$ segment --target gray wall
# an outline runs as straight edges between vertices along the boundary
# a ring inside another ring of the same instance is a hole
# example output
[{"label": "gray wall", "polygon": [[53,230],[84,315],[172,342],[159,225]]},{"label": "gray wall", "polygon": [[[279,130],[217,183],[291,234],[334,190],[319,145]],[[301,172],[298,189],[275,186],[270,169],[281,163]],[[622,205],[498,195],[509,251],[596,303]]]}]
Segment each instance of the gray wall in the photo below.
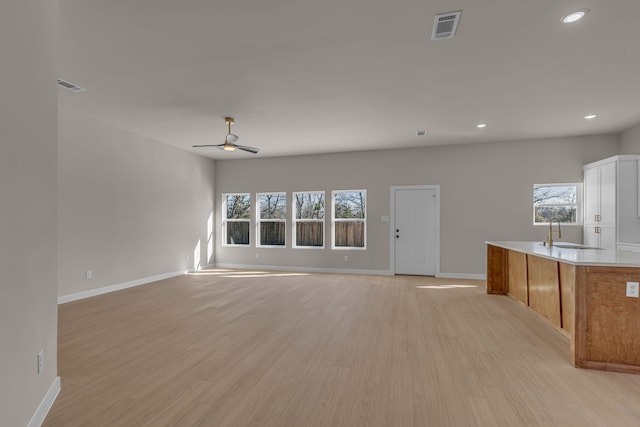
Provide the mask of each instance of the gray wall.
[{"label": "gray wall", "polygon": [[640,125],[628,130],[621,135],[620,150],[620,154],[640,154]]},{"label": "gray wall", "polygon": [[[213,261],[207,252],[207,221],[213,210],[214,180],[215,161],[107,125],[65,109],[59,109],[59,245],[59,295],[63,296],[193,268],[195,259],[203,266]],[[86,279],[85,270],[92,270],[93,279]],[[201,249],[193,254],[199,241]]]},{"label": "gray wall", "polygon": [[[0,426],[26,426],[57,377],[56,228],[56,126],[57,92],[52,40],[55,40],[55,1],[45,0],[24,1],[13,0],[0,2],[0,42],[2,94],[0,100],[0,268],[2,274],[0,288]],[[44,371],[38,376],[36,358],[40,350],[44,350],[45,362]]]},{"label": "gray wall", "polygon": [[[537,183],[582,182],[582,166],[587,163],[618,154],[619,138],[616,134],[596,136],[411,149],[241,160],[223,160],[216,163],[216,262],[222,264],[368,270],[390,270],[389,224],[380,220],[382,216],[390,215],[390,187],[394,185],[440,184],[441,188],[441,274],[485,274],[485,240],[544,240],[547,228],[532,225],[532,186]],[[306,249],[291,249],[290,234],[290,219],[287,225],[287,249],[256,248],[253,239],[251,248],[221,246],[221,207],[222,193],[280,191],[292,191],[354,189],[366,188],[368,192],[368,251],[332,251],[328,240],[324,250]],[[564,227],[565,241],[582,242],[582,226]],[[342,261],[345,254],[349,254],[349,262]]]}]

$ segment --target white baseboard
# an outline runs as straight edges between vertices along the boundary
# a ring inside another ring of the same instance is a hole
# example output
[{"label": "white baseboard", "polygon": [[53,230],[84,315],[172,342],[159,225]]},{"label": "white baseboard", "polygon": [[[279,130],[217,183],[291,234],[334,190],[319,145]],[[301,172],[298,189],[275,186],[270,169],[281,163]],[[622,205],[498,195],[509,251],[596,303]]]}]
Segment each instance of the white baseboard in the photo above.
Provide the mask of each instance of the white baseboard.
[{"label": "white baseboard", "polygon": [[[275,271],[285,271],[317,273],[363,274],[372,275],[393,275],[393,271],[387,270],[353,269],[344,269],[312,267],[274,266],[235,264],[215,263],[200,267],[200,270],[215,267],[221,268],[244,269]],[[195,269],[189,269],[151,276],[131,281],[76,293],[58,297],[58,304],[61,304],[104,294],[137,286],[161,280],[178,276],[195,271]],[[486,280],[486,274],[441,273],[437,273],[435,277],[458,279],[473,279]]]},{"label": "white baseboard", "polygon": [[[387,270],[350,269],[321,268],[319,267],[302,267],[280,266],[252,265],[216,263],[202,268],[212,268],[249,269],[256,270],[279,271],[330,273],[360,274],[381,275],[393,275],[393,271]],[[437,273],[435,277],[443,278],[462,279],[467,279],[486,280],[486,274],[447,273]]]},{"label": "white baseboard", "polygon": [[61,382],[60,377],[56,377],[40,404],[37,410],[32,417],[27,426],[28,427],[40,427],[43,423],[47,415],[59,393],[61,389]]},{"label": "white baseboard", "polygon": [[58,297],[58,304],[61,304],[73,301],[91,297],[108,293],[141,285],[156,281],[157,281],[182,275],[194,270],[184,270],[167,273],[143,278],[131,281],[99,288]]},{"label": "white baseboard", "polygon": [[257,265],[242,265],[218,263],[214,267],[221,268],[240,269],[244,270],[248,269],[255,270],[278,271],[304,272],[315,273],[331,273],[354,274],[381,275],[392,275],[391,271],[387,270],[375,270],[353,269],[336,269],[332,268],[310,267],[273,266]]},{"label": "white baseboard", "polygon": [[463,279],[465,279],[486,280],[486,274],[477,274],[455,273],[439,273],[435,276],[439,278]]},{"label": "white baseboard", "polygon": [[[211,268],[215,268],[216,266],[215,262],[204,266],[200,266],[198,270],[208,269]],[[191,269],[187,272],[192,272],[196,271],[195,269]]]}]

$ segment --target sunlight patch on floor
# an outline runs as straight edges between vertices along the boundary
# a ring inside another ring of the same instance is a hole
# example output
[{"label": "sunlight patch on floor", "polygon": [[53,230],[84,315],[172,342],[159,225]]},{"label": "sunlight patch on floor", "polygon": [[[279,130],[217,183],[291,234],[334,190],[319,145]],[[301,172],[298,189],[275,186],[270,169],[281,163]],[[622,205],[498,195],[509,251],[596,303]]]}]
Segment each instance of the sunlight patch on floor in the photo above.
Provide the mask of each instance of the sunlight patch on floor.
[{"label": "sunlight patch on floor", "polygon": [[479,286],[475,285],[459,285],[453,284],[451,285],[430,285],[416,286],[416,288],[421,289],[443,289],[462,288],[476,288]]},{"label": "sunlight patch on floor", "polygon": [[242,271],[219,269],[214,270],[204,270],[187,273],[187,275],[198,276],[218,276],[226,278],[249,278],[272,277],[304,276],[308,276],[310,274],[308,273],[280,272],[258,271]]},{"label": "sunlight patch on floor", "polygon": [[308,276],[308,273],[268,273],[264,273],[250,274],[242,274],[226,275],[221,277],[232,278],[248,278],[269,277],[277,277],[300,276]]}]

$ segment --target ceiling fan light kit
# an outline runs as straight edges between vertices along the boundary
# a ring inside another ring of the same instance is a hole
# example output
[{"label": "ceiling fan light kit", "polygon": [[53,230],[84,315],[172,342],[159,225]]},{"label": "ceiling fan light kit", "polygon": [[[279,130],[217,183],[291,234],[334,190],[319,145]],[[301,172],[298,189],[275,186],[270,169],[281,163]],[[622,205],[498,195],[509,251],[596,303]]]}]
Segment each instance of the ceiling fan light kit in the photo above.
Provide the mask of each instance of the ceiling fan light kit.
[{"label": "ceiling fan light kit", "polygon": [[231,133],[231,127],[235,122],[232,117],[225,117],[225,122],[228,127],[228,132],[225,138],[225,142],[222,144],[215,144],[195,145],[191,146],[195,148],[206,147],[216,147],[225,151],[235,151],[236,149],[245,151],[254,154],[258,153],[259,149],[252,147],[238,145],[234,143],[240,138],[236,135]]}]

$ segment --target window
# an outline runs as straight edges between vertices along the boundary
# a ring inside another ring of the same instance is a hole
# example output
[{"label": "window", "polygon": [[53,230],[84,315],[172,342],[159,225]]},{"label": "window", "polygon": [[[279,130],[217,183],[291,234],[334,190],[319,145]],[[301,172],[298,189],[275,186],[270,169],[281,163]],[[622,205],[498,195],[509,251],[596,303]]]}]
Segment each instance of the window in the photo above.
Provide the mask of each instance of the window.
[{"label": "window", "polygon": [[564,224],[580,224],[579,200],[580,192],[580,184],[535,184],[533,190],[533,224],[547,224],[552,220],[558,220]]},{"label": "window", "polygon": [[248,246],[250,242],[249,238],[250,218],[250,206],[251,202],[249,194],[223,194],[223,202],[224,218],[223,225],[224,245],[231,245]]},{"label": "window", "polygon": [[286,209],[286,193],[257,193],[257,246],[285,247]]},{"label": "window", "polygon": [[333,249],[366,249],[366,190],[351,190],[347,191],[332,191],[333,220],[332,235]]},{"label": "window", "polygon": [[294,203],[293,208],[293,248],[324,248],[324,229],[325,207],[325,192],[297,192],[293,194]]}]

